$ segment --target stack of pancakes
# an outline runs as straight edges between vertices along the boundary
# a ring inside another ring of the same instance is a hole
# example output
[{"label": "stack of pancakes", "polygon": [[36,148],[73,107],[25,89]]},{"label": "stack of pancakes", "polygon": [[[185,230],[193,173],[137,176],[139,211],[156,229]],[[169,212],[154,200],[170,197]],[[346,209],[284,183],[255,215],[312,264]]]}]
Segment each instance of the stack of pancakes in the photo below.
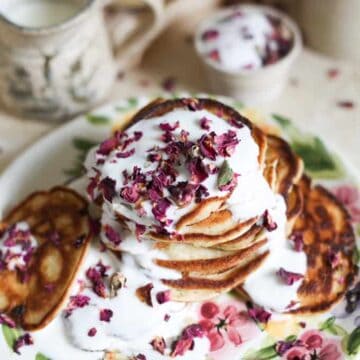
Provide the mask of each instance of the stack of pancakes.
[{"label": "stack of pancakes", "polygon": [[[330,193],[320,186],[312,186],[311,181],[303,172],[303,161],[293,152],[286,140],[265,133],[230,107],[211,99],[191,99],[163,100],[159,99],[148,105],[131,119],[130,126],[138,121],[158,117],[185,106],[206,110],[228,121],[235,121],[249,127],[253,138],[259,146],[258,162],[264,176],[274,193],[282,196],[286,204],[286,230],[289,241],[295,236],[301,236],[304,246],[303,250],[307,257],[307,271],[298,292],[299,305],[292,312],[303,313],[326,311],[341,298],[353,280],[357,269],[351,262],[355,241],[348,214],[342,206]],[[175,234],[160,233],[155,231],[148,231],[145,236],[153,240],[155,247],[167,255],[165,259],[154,259],[155,263],[161,267],[178,271],[181,275],[181,279],[162,279],[163,283],[171,289],[171,299],[178,301],[195,301],[204,300],[234,289],[246,297],[246,293],[242,287],[248,276],[261,266],[269,254],[267,243],[267,236],[271,222],[266,213],[249,219],[239,221],[226,204],[231,192],[225,196],[207,197],[178,219],[175,225]],[[124,221],[123,214],[119,213],[117,217],[120,223]]]}]

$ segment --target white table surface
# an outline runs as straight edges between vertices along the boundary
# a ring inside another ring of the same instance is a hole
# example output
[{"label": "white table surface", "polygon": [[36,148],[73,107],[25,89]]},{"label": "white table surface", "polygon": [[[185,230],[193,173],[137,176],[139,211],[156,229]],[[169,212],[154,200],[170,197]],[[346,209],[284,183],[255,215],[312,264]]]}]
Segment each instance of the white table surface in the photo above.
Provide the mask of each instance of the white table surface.
[{"label": "white table surface", "polygon": [[[280,113],[289,117],[303,128],[319,135],[329,143],[360,170],[360,68],[326,58],[308,50],[304,50],[292,69],[288,85],[280,98],[275,102],[259,107],[260,110]],[[141,66],[120,76],[108,100],[124,97],[147,94],[152,95],[160,93],[162,89],[161,84],[165,79],[170,77],[175,79],[175,91],[207,91],[206,80],[193,50],[191,39],[191,34],[199,18],[191,19],[181,19],[175,23],[161,35],[147,51]],[[0,112],[0,172],[31,144],[48,132],[54,129],[56,125],[22,119],[18,119]],[[352,108],[341,107],[338,103],[344,101],[354,103]],[[331,78],[328,74],[329,69],[338,69],[338,76]]]}]

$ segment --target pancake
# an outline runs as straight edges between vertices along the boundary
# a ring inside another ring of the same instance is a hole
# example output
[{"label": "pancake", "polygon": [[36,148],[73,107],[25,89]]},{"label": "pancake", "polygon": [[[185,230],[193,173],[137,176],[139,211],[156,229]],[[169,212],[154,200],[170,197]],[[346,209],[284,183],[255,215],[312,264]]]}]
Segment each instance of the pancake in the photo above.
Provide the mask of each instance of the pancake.
[{"label": "pancake", "polygon": [[340,202],[328,191],[320,185],[310,186],[309,179],[305,178],[300,182],[300,187],[304,195],[304,211],[298,218],[294,226],[294,234],[302,234],[308,266],[304,280],[298,291],[300,306],[290,312],[296,314],[305,314],[329,311],[334,305],[342,299],[345,293],[352,283],[357,273],[357,268],[352,261],[355,248],[355,237],[348,213]]},{"label": "pancake", "polygon": [[60,309],[85,255],[91,237],[90,224],[87,212],[87,202],[79,195],[68,188],[57,187],[47,192],[36,192],[31,195],[7,215],[3,222],[3,231],[20,222],[27,222],[32,236],[37,240],[37,245],[30,259],[25,279],[21,277],[17,269],[13,270],[5,269],[0,272],[0,311],[6,313],[16,321],[19,326],[26,330],[38,330],[46,326],[55,316]]}]

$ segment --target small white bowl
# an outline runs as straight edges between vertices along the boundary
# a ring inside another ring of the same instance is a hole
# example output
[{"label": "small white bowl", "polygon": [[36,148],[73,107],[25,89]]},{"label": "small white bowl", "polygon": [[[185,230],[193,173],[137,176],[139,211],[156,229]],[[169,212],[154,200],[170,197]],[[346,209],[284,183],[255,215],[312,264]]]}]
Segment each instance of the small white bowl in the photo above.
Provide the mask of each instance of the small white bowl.
[{"label": "small white bowl", "polygon": [[216,12],[214,16],[206,19],[201,23],[197,30],[195,38],[195,45],[196,51],[205,69],[212,92],[233,97],[247,104],[259,104],[269,102],[275,99],[280,95],[286,84],[291,66],[302,50],[302,40],[299,28],[287,15],[273,8],[267,6],[253,5],[237,5],[235,10],[252,11],[257,11],[279,18],[287,29],[289,29],[293,37],[293,43],[289,53],[275,62],[250,71],[231,71],[226,69],[220,64],[218,64],[202,54],[201,49],[202,33],[217,19],[229,14],[234,7],[222,9]]}]

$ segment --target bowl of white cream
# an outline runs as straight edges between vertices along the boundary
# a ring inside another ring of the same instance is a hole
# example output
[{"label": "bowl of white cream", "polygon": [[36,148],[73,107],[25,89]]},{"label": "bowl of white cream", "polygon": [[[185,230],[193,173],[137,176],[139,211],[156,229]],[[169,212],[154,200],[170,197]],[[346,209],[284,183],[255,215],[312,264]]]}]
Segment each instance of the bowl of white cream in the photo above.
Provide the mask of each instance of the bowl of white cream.
[{"label": "bowl of white cream", "polygon": [[202,21],[196,32],[195,41],[195,47],[206,72],[212,92],[234,97],[249,104],[257,104],[271,101],[278,97],[284,88],[291,67],[303,47],[299,28],[288,16],[271,7],[255,5],[240,5],[219,10],[212,16]]}]

